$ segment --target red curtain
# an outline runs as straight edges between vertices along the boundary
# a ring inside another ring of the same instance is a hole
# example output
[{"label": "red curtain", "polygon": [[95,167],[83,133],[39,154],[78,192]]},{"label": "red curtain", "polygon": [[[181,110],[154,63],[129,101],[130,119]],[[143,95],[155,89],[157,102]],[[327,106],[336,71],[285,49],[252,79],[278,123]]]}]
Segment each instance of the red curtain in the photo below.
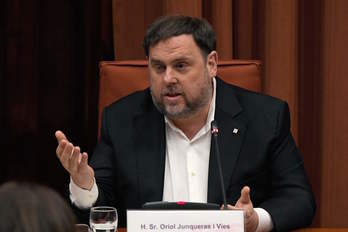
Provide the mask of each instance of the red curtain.
[{"label": "red curtain", "polygon": [[5,0],[0,9],[1,24],[0,69],[0,140],[2,160],[0,170],[0,183],[15,179],[36,181],[50,186],[62,193],[66,192],[68,176],[55,155],[56,143],[54,134],[57,129],[64,130],[72,142],[91,154],[96,143],[97,133],[98,64],[99,60],[113,59],[112,22],[112,0],[97,1],[89,0],[60,1],[18,0]]}]

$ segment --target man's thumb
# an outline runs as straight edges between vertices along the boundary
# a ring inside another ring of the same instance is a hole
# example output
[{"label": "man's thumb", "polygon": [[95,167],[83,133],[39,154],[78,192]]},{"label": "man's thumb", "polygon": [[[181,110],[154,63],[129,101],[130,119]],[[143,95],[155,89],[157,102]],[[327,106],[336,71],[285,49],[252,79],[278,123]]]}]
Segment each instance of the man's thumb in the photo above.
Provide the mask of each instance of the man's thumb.
[{"label": "man's thumb", "polygon": [[246,204],[250,202],[251,201],[250,198],[250,188],[247,186],[245,186],[241,191],[241,199],[240,197],[241,203]]}]

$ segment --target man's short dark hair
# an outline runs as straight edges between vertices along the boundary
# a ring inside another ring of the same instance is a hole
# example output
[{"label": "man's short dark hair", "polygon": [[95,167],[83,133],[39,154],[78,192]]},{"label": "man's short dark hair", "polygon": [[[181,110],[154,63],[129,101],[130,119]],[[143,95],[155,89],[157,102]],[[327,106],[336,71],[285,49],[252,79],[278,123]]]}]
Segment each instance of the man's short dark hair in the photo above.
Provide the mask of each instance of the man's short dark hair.
[{"label": "man's short dark hair", "polygon": [[143,44],[146,56],[149,57],[149,51],[150,47],[154,46],[159,42],[167,39],[171,37],[185,34],[193,36],[195,42],[198,46],[203,54],[206,56],[212,51],[216,50],[216,36],[215,32],[209,23],[204,19],[197,18],[186,16],[178,15],[173,16],[165,16],[160,18],[153,23],[148,29],[144,38],[144,44]]}]

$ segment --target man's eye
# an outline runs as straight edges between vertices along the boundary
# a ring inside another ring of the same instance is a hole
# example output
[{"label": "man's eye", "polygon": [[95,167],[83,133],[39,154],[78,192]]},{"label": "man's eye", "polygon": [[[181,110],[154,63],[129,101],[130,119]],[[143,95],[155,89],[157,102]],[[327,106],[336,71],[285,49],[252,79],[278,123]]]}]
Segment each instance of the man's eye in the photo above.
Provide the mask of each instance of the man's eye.
[{"label": "man's eye", "polygon": [[163,65],[155,65],[154,68],[155,68],[157,72],[161,72],[165,70],[165,66]]},{"label": "man's eye", "polygon": [[187,66],[187,64],[185,63],[177,63],[175,66],[176,68],[180,70],[186,68]]}]

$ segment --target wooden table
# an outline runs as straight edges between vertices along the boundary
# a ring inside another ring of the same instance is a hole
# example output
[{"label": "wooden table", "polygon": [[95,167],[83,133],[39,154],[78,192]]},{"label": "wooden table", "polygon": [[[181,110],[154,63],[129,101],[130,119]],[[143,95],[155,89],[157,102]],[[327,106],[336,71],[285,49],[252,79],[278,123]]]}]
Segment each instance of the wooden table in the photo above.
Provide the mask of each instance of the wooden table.
[{"label": "wooden table", "polygon": [[[348,228],[307,228],[305,229],[301,229],[295,231],[297,232],[348,232]],[[118,228],[118,232],[126,232],[126,229],[124,228]]]},{"label": "wooden table", "polygon": [[[295,231],[296,232],[348,232],[348,228],[308,228],[304,229],[300,229]],[[77,232],[88,232],[88,228],[87,230],[86,227],[81,226],[83,227],[77,227]],[[126,232],[126,228],[118,228],[117,232]]]},{"label": "wooden table", "polygon": [[295,231],[297,232],[348,232],[348,228],[307,228],[305,229],[301,229]]}]

